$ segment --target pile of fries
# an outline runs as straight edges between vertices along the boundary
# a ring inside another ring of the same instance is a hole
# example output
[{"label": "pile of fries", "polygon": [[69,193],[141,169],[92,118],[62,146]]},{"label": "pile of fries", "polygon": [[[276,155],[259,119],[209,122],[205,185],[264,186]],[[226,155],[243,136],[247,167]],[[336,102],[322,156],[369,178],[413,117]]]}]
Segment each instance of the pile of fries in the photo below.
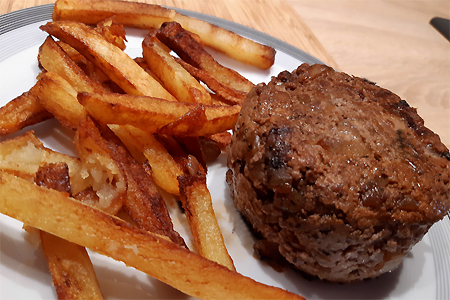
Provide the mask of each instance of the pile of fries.
[{"label": "pile of fries", "polygon": [[[79,157],[68,156],[46,148],[31,131],[0,143],[0,212],[23,222],[27,231],[38,230],[42,247],[50,269],[58,298],[101,299],[102,293],[85,247],[131,266],[189,295],[204,299],[223,298],[260,299],[303,299],[301,297],[278,288],[267,286],[237,273],[227,250],[215,216],[206,182],[207,162],[217,157],[230,141],[229,131],[236,121],[242,103],[253,84],[238,73],[218,63],[203,47],[210,46],[240,61],[266,69],[274,63],[275,50],[203,21],[182,15],[173,10],[150,4],[104,0],[57,0],[54,8],[53,21],[39,27],[49,35],[39,49],[38,62],[42,70],[35,85],[0,109],[0,135],[5,136],[53,117],[66,127],[75,131],[74,144]],[[194,251],[189,250],[182,236],[175,231],[161,190],[177,197],[182,204],[194,241]],[[124,52],[126,39],[124,26],[142,28],[149,31],[142,43],[142,57],[132,58]]]}]

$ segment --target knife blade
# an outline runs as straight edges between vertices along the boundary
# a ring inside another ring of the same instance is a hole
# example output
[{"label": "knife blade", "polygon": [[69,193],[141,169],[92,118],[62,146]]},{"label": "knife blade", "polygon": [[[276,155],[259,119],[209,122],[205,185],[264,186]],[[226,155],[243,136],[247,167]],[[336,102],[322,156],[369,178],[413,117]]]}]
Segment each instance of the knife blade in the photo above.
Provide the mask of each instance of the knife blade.
[{"label": "knife blade", "polygon": [[450,42],[450,20],[448,19],[438,17],[434,17],[434,18],[430,20],[430,24],[439,32]]}]

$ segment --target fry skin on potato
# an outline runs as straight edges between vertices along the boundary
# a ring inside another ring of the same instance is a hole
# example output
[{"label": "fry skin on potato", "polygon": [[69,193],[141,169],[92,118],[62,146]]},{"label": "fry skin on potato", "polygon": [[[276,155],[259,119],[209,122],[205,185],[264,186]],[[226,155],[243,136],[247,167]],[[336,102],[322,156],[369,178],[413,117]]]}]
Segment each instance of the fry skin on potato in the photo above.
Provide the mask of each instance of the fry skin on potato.
[{"label": "fry skin on potato", "polygon": [[0,172],[0,212],[34,227],[113,258],[144,272],[155,278],[160,280],[187,294],[203,299],[219,299],[225,297],[232,299],[305,299],[300,296],[281,289],[262,284],[209,260],[182,247],[156,234],[137,228],[118,218],[91,207],[85,205],[71,198],[67,194],[41,187],[22,179],[9,174]]}]

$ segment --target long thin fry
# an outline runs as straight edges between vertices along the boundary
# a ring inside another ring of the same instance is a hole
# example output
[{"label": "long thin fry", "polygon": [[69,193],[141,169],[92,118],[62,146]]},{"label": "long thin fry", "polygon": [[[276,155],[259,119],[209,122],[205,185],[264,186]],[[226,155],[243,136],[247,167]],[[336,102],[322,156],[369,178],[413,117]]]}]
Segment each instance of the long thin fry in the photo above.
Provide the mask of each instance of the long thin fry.
[{"label": "long thin fry", "polygon": [[197,250],[201,255],[222,265],[234,271],[235,269],[232,259],[229,255],[224,243],[223,237],[216,219],[212,204],[211,196],[207,188],[205,175],[184,175],[178,177],[180,188],[180,198],[183,204],[189,224],[195,243]]}]

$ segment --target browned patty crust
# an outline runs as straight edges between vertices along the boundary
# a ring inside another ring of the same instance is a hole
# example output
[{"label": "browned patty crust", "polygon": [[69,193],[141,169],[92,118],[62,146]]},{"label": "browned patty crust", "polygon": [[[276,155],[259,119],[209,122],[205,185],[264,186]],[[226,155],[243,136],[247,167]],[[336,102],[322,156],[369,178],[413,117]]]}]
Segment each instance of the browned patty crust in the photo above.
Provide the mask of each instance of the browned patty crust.
[{"label": "browned patty crust", "polygon": [[266,241],[278,244],[279,252],[300,270],[330,281],[345,282],[375,277],[398,266],[407,252],[424,236],[433,223],[443,218],[450,208],[450,157],[448,149],[440,141],[439,137],[424,126],[423,120],[411,106],[391,92],[363,79],[336,72],[328,66],[304,64],[291,73],[284,70],[267,84],[259,84],[249,93],[235,127],[231,144],[228,150],[228,168],[227,179],[236,207]]}]

